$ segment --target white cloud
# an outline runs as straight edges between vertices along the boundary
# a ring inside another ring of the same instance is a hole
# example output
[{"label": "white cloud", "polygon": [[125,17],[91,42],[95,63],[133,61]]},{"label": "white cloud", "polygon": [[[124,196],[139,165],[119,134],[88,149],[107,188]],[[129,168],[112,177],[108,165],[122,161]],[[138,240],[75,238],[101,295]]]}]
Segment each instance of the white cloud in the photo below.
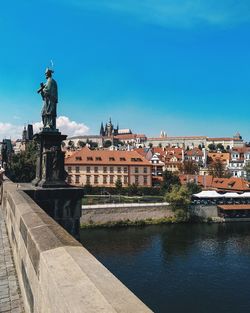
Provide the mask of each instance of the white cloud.
[{"label": "white cloud", "polygon": [[98,10],[102,9],[106,9],[110,11],[123,13],[131,15],[145,22],[181,28],[186,27],[192,27],[201,23],[205,23],[210,25],[231,26],[243,22],[250,22],[250,0],[165,0],[83,0],[63,0],[69,4],[71,3],[86,8]]},{"label": "white cloud", "polygon": [[21,137],[22,129],[23,127],[19,125],[14,125],[10,123],[4,123],[0,122],[0,138],[3,139],[7,138],[8,139],[14,139],[19,138]]},{"label": "white cloud", "polygon": [[[89,129],[86,125],[82,123],[78,123],[69,119],[68,117],[64,116],[59,116],[57,119],[57,127],[63,135],[64,134],[70,136],[75,136],[84,135],[88,133]],[[7,138],[15,139],[19,139],[22,137],[23,125],[16,125],[9,123],[4,123],[0,122],[0,139]],[[34,122],[33,125],[34,133],[39,132],[42,127],[42,122]]]},{"label": "white cloud", "polygon": [[64,116],[61,116],[57,118],[57,128],[59,128],[60,132],[69,136],[74,136],[85,135],[88,133],[89,129],[86,125],[82,123],[78,123],[74,121],[71,121],[68,117]]},{"label": "white cloud", "polygon": [[[59,116],[57,119],[56,124],[61,133],[71,137],[74,136],[85,135],[88,133],[89,129],[86,125],[82,123],[78,123],[75,121],[70,120],[68,117],[64,116]],[[33,124],[34,133],[39,132],[42,127],[42,122],[37,122]]]}]

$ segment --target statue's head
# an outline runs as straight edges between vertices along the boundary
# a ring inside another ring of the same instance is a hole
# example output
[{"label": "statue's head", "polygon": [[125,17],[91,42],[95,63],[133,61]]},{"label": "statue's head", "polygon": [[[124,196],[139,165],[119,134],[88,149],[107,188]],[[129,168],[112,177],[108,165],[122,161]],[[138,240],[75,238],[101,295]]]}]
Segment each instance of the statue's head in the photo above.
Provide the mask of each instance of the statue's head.
[{"label": "statue's head", "polygon": [[46,79],[50,77],[52,77],[52,73],[54,73],[54,71],[48,68],[47,68],[45,72]]}]

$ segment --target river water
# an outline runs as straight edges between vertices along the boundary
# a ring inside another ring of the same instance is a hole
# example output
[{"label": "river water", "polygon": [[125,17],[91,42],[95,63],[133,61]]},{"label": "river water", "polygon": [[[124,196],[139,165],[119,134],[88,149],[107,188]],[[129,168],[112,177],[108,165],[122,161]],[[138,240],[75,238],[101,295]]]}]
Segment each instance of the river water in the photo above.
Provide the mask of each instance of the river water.
[{"label": "river water", "polygon": [[147,305],[155,312],[169,313],[209,313],[213,312],[225,313],[241,313],[250,312],[250,223],[232,223],[228,224],[183,224],[139,227],[81,230],[81,240],[84,246]]}]

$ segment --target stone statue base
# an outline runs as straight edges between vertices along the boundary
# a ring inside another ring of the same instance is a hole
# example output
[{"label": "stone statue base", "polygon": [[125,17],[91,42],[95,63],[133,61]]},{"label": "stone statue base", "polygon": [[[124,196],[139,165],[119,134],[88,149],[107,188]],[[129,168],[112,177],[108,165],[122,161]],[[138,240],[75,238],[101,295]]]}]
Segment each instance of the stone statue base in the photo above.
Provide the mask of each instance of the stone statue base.
[{"label": "stone statue base", "polygon": [[45,188],[58,187],[66,187],[67,183],[65,182],[67,175],[64,168],[64,153],[61,149],[61,145],[62,141],[66,139],[67,135],[63,135],[57,130],[52,130],[48,128],[44,128],[41,132],[34,135],[34,139],[37,143],[39,147],[39,155],[37,159],[36,174],[36,178],[32,182],[33,185]]},{"label": "stone statue base", "polygon": [[29,195],[41,208],[59,224],[73,236],[79,241],[80,235],[80,220],[82,207],[83,189],[73,187],[61,188],[46,188],[36,187],[30,184],[21,184],[19,188]]}]

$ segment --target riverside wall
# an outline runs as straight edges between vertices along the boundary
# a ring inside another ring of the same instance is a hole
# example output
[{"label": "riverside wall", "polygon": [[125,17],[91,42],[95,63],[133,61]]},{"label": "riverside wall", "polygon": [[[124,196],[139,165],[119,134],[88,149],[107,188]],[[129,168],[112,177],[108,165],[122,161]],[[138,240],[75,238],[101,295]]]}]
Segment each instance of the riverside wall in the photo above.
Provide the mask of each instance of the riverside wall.
[{"label": "riverside wall", "polygon": [[1,209],[4,213],[10,242],[13,252],[14,260],[22,294],[26,313],[94,313],[153,312],[143,303],[80,244],[49,216],[23,191],[19,189],[17,185],[9,181],[4,181],[4,195]]},{"label": "riverside wall", "polygon": [[114,222],[127,221],[135,222],[138,221],[142,221],[150,219],[155,220],[165,218],[173,217],[174,215],[168,203],[136,203],[128,204],[123,204],[87,205],[83,205],[82,208],[81,224],[105,224]]}]

